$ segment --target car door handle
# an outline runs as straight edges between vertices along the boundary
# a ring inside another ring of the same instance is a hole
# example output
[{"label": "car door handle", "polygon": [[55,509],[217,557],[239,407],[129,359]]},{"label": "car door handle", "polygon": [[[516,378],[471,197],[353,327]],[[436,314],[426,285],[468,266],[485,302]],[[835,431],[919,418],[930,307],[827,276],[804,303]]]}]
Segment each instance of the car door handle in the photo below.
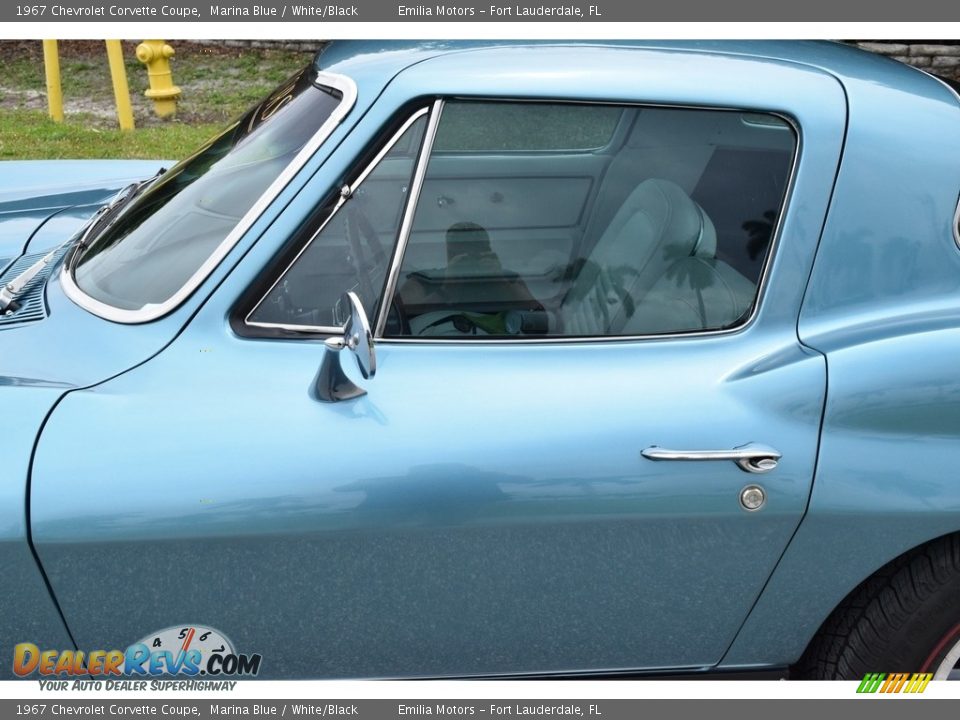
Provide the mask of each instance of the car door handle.
[{"label": "car door handle", "polygon": [[766,473],[776,468],[781,457],[781,453],[771,447],[757,443],[751,443],[729,450],[674,450],[653,446],[644,449],[641,454],[648,459],[656,461],[714,461],[723,460],[735,462],[742,470],[752,473]]}]

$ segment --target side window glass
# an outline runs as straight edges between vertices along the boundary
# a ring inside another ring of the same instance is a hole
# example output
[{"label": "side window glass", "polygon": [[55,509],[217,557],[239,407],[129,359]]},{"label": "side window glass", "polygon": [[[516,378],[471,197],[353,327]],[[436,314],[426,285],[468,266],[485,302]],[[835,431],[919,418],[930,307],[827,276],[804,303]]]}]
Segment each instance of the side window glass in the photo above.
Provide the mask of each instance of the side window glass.
[{"label": "side window glass", "polygon": [[789,180],[797,139],[790,123],[774,115],[713,110],[599,105],[456,101],[444,105],[397,281],[385,335],[423,338],[584,337],[668,334],[730,328],[747,321],[752,312]]},{"label": "side window glass", "polygon": [[289,327],[332,332],[341,325],[342,318],[336,317],[336,304],[346,290],[357,292],[370,318],[375,316],[396,242],[427,120],[424,113],[396,135],[384,150],[382,156],[355,181],[349,199],[342,200],[332,215],[328,215],[303,249],[246,319],[248,325],[263,327]]}]

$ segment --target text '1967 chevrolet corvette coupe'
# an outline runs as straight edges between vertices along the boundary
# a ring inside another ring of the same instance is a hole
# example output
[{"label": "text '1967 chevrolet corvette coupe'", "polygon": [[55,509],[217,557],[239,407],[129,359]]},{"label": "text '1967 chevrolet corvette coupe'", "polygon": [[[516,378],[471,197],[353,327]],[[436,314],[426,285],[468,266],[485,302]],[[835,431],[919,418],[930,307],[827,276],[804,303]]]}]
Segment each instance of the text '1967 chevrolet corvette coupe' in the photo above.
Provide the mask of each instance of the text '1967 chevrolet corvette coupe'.
[{"label": "text '1967 chevrolet corvette coupe'", "polygon": [[947,81],[840,44],[785,42],[337,42],[217,138],[179,164],[138,161],[41,161],[0,163],[0,614],[1,673],[14,677],[155,674],[279,677],[439,677],[761,672],[800,677],[859,679],[869,672],[923,672],[938,680],[960,675],[960,98]]}]

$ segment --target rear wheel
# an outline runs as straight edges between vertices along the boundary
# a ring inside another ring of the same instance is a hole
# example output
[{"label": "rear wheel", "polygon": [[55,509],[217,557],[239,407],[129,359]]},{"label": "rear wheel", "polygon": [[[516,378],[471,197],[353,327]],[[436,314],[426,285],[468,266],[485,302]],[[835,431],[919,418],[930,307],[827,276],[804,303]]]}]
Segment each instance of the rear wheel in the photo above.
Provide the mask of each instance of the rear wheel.
[{"label": "rear wheel", "polygon": [[830,616],[813,640],[794,671],[797,676],[818,679],[861,679],[869,672],[930,672],[938,679],[960,679],[960,534],[933,541],[910,552],[879,571],[857,588]]}]

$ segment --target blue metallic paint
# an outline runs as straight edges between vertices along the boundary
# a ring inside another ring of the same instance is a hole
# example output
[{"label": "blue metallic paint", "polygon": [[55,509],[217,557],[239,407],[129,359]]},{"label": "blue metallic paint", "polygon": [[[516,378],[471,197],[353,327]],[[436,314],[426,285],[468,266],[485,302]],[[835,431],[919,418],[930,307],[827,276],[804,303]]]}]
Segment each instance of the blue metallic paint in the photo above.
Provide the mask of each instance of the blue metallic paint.
[{"label": "blue metallic paint", "polygon": [[[42,425],[48,408],[64,390],[33,383],[19,383],[9,378],[0,377],[0,404],[4,417],[9,418],[0,437],[0,457],[4,460],[0,478],[0,567],[5,589],[0,595],[0,642],[9,654],[15,643],[27,641],[41,643],[49,647],[70,647],[72,643],[37,566],[27,541],[25,483],[38,428]],[[5,661],[0,667],[0,678],[10,673],[10,665]]]},{"label": "blue metallic paint", "polygon": [[8,266],[23,254],[27,241],[35,231],[51,214],[47,209],[35,209],[11,210],[0,213],[0,274],[4,271]]},{"label": "blue metallic paint", "polygon": [[[176,342],[153,361],[100,388],[67,396],[41,439],[34,481],[34,531],[38,550],[79,643],[124,641],[134,633],[184,617],[200,617],[215,627],[228,627],[235,643],[263,653],[268,676],[356,676],[469,674],[647,667],[700,667],[719,660],[787,542],[806,504],[821,406],[822,360],[801,351],[786,333],[761,333],[676,343],[651,343],[639,358],[633,344],[463,348],[380,346],[380,369],[368,396],[350,404],[320,405],[307,393],[322,351],[317,343],[254,342],[230,338],[214,317],[209,324],[197,318]],[[737,504],[738,490],[750,479],[731,462],[711,468],[646,463],[638,453],[649,441],[728,447],[750,439],[763,416],[763,435],[785,453],[776,477],[764,481],[770,496],[768,512],[746,516]],[[94,614],[85,600],[99,586],[149,587],[132,608],[124,595],[102,597]],[[93,412],[110,441],[93,448],[70,428]],[[587,369],[617,393],[568,394]],[[701,370],[704,352],[715,356],[717,368],[742,370],[727,380]],[[83,490],[67,504],[50,502],[70,489],[56,480],[66,472]],[[773,341],[786,344],[776,362],[767,362]],[[180,457],[180,470],[170,474],[162,457]],[[238,446],[235,425],[246,428],[247,440]],[[694,428],[693,417],[717,420]],[[509,364],[510,374],[490,371]]]},{"label": "blue metallic paint", "polygon": [[[105,356],[88,352],[97,342],[97,334],[84,335],[92,320],[71,306],[55,321],[31,326],[31,330],[9,329],[0,334],[0,405],[5,422],[0,438],[0,458],[4,459],[0,485],[0,571],[8,588],[16,588],[16,592],[4,592],[0,598],[0,643],[9,649],[16,642],[29,640],[48,647],[70,647],[72,643],[37,566],[28,543],[26,482],[37,433],[54,403],[68,389],[91,379],[99,380],[130,367],[132,348],[122,343],[112,358],[112,370],[95,370],[111,363]],[[45,249],[61,243],[72,234],[97,206],[125,184],[155,171],[156,162],[81,162],[11,162],[0,164],[0,271],[30,248]],[[84,358],[71,369],[64,360]],[[62,354],[71,348],[72,335],[74,354]],[[5,664],[0,676],[10,671]],[[114,340],[103,339],[108,347]]]},{"label": "blue metallic paint", "polygon": [[[598,48],[581,51],[577,71],[557,72],[567,50],[516,48],[471,51],[416,65],[398,75],[324,168],[291,203],[171,346],[152,361],[101,387],[67,396],[44,433],[33,477],[35,540],[80,645],[104,638],[117,642],[194,613],[272,659],[269,675],[418,675],[710,666],[720,661],[807,507],[826,377],[822,359],[796,342],[796,314],[830,195],[820,178],[834,175],[846,117],[840,84],[825,74],[785,64],[767,64],[748,89],[735,80],[752,66],[744,59]],[[245,341],[230,334],[226,320],[233,302],[391,116],[413,98],[455,93],[482,96],[560,97],[586,72],[592,81],[583,98],[774,109],[800,121],[803,147],[783,232],[790,240],[776,256],[760,313],[742,333],[686,340],[532,347],[434,348],[380,344],[380,373],[365,399],[341,406],[318,405],[307,393],[322,352],[315,342]],[[746,517],[735,500],[747,477],[731,463],[709,468],[646,463],[638,452],[649,444],[729,447],[753,440],[773,443],[786,457],[769,483],[769,511]],[[121,581],[155,590],[132,610],[113,601],[94,615],[82,601],[93,586]],[[93,447],[69,429],[91,415],[111,442]],[[570,397],[564,390],[593,375],[614,390]],[[217,583],[177,593],[182,576],[203,577],[215,563]],[[65,492],[63,462],[84,491],[67,504],[50,502]],[[642,94],[624,91],[619,69],[632,62]],[[362,444],[370,448],[351,465],[330,450]],[[157,459],[175,452],[184,462],[173,477]],[[803,98],[831,99],[828,111],[809,112]],[[729,79],[705,90],[698,78],[709,71]],[[269,623],[248,623],[251,605],[273,616]],[[541,77],[534,91],[514,69],[519,66]],[[577,443],[585,414],[593,427],[584,446]],[[249,429],[251,442],[236,445],[236,424]],[[490,366],[511,366],[509,375],[490,377]],[[351,587],[359,590],[343,608],[343,592]],[[107,453],[113,475],[102,475]]]},{"label": "blue metallic paint", "polygon": [[960,463],[960,382],[953,359],[960,350],[957,309],[960,304],[960,252],[954,240],[953,220],[960,183],[960,114],[956,97],[940,84],[897,63],[887,62],[888,75],[875,77],[874,63],[864,58],[844,79],[850,99],[850,121],[842,166],[799,323],[801,341],[827,355],[829,387],[817,473],[808,514],[772,580],[723,664],[733,666],[797,661],[812,634],[849,591],[890,560],[931,539],[960,530],[960,484],[955,469]]}]

